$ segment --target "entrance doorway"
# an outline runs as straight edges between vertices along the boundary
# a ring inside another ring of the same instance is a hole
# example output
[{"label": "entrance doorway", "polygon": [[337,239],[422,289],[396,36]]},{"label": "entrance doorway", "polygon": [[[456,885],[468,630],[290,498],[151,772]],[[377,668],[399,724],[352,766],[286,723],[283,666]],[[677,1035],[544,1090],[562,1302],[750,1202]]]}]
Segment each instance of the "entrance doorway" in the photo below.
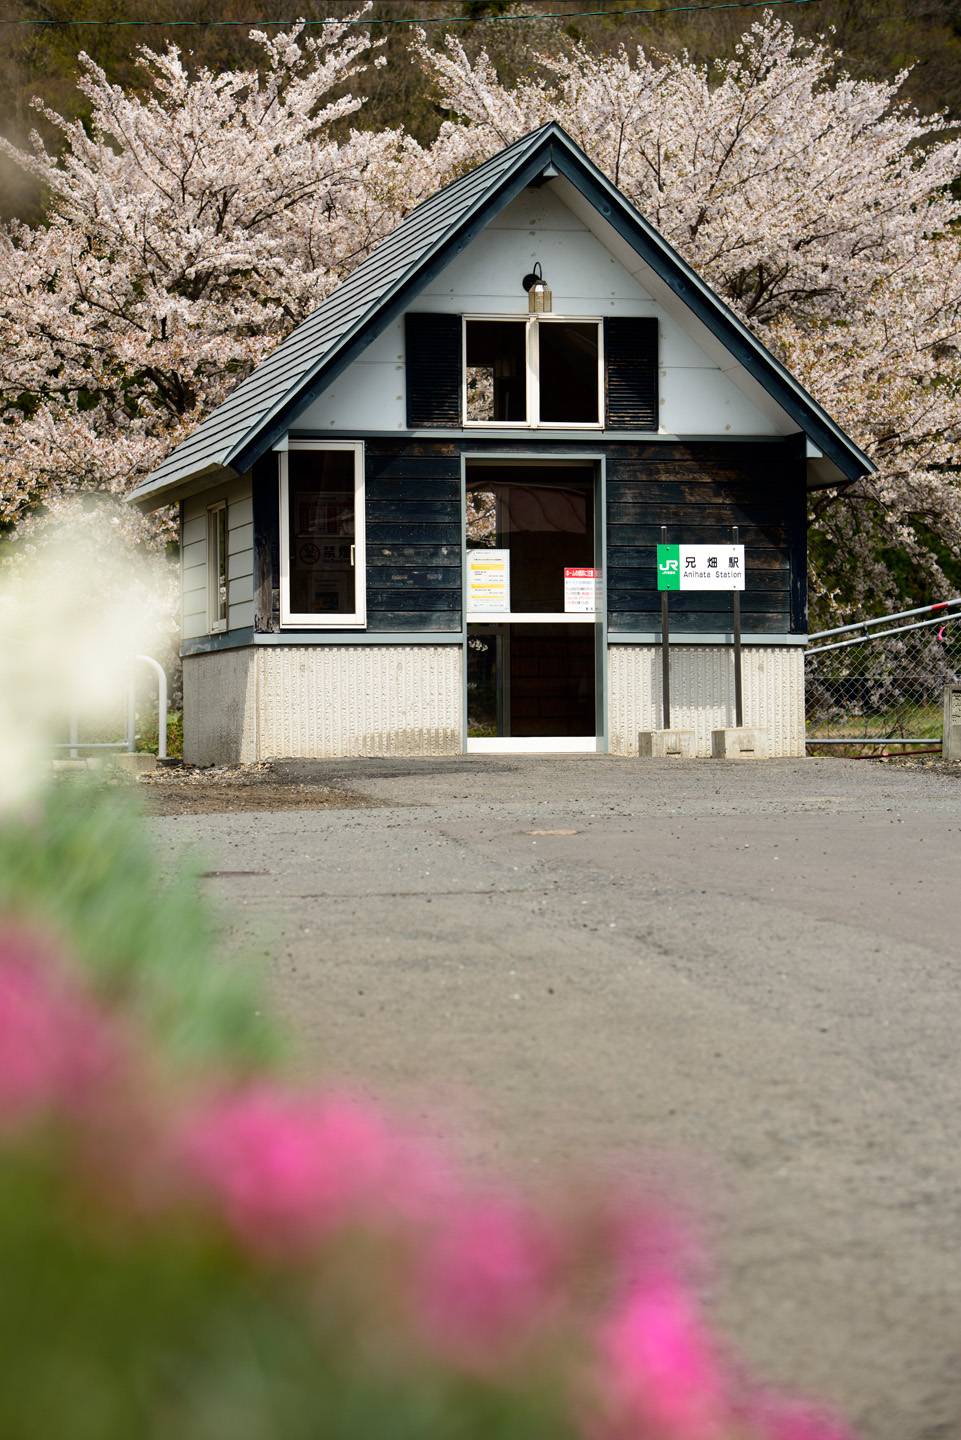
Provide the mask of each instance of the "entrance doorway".
[{"label": "entrance doorway", "polygon": [[603,728],[599,718],[602,683],[598,663],[598,635],[603,607],[597,539],[596,466],[582,462],[551,461],[520,463],[473,461],[468,463],[466,491],[467,515],[467,751],[595,752]]}]

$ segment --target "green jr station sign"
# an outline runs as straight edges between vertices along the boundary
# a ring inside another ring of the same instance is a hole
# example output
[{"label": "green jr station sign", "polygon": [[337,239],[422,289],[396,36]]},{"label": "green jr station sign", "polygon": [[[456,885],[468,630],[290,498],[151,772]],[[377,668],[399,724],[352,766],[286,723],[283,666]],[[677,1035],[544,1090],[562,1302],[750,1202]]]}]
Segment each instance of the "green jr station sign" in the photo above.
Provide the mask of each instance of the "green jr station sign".
[{"label": "green jr station sign", "polygon": [[723,546],[658,544],[657,549],[657,570],[658,590],[699,591],[737,591],[745,589],[744,546],[735,542]]}]

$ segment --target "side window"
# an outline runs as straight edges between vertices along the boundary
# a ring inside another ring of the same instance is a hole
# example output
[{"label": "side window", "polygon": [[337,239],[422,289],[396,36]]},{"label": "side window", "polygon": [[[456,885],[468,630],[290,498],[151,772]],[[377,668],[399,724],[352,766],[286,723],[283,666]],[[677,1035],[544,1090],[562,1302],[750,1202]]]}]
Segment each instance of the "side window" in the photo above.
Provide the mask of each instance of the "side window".
[{"label": "side window", "polygon": [[280,551],[282,624],[310,627],[365,625],[363,450],[359,444],[326,445],[320,442],[293,446],[280,454]]},{"label": "side window", "polygon": [[224,632],[228,627],[228,555],[227,510],[226,502],[222,501],[207,509],[207,572],[208,594],[208,628],[211,633]]}]

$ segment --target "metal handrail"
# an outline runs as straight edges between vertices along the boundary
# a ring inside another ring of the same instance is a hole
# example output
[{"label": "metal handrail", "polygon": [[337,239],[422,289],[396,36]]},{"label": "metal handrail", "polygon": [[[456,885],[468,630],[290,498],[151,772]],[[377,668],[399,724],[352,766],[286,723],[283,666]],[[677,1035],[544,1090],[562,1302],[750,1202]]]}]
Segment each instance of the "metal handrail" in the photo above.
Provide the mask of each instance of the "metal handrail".
[{"label": "metal handrail", "polygon": [[[957,620],[961,620],[961,612],[956,612],[946,616],[942,615],[929,620],[922,621],[909,625],[899,626],[889,630],[858,635],[848,640],[838,641],[828,645],[807,647],[807,654],[818,654],[862,644],[867,640],[873,641],[877,639],[900,635],[917,629],[942,625]],[[849,630],[854,627],[841,627],[837,630],[820,632],[825,635]],[[941,607],[930,606],[916,611],[902,613],[907,615]],[[879,623],[897,616],[881,617],[879,621],[865,622],[865,624]],[[956,602],[941,602],[941,606]]]},{"label": "metal handrail", "polygon": [[961,606],[961,597],[956,597],[951,599],[862,621],[817,632],[808,636],[809,642],[834,635],[867,629],[868,627],[938,610],[943,610],[951,606]]},{"label": "metal handrail", "polygon": [[[125,749],[130,754],[136,749],[136,721],[135,684],[132,676],[127,691],[127,715],[125,736],[115,741],[86,742],[79,740],[79,725],[76,708],[71,711],[69,725],[71,738],[66,742],[55,743],[52,748],[68,750],[70,759],[78,759],[80,750],[106,749],[115,750]],[[167,728],[168,684],[166,674],[161,664],[152,657],[144,654],[138,654],[130,658],[144,664],[154,671],[157,681],[158,711],[158,760],[167,759]]]},{"label": "metal handrail", "polygon": [[[166,673],[160,663],[150,656],[138,654],[134,658],[150,667],[156,673],[158,692],[158,760],[163,760],[167,758],[167,724],[168,690]],[[130,727],[131,733],[131,750],[133,746],[132,727]],[[131,683],[131,699],[133,695],[133,684]]]},{"label": "metal handrail", "polygon": [[858,736],[830,737],[825,738],[805,737],[805,744],[809,746],[820,745],[871,746],[892,745],[908,746],[913,745],[940,745],[941,741],[930,736],[918,738],[886,737],[881,738]]}]

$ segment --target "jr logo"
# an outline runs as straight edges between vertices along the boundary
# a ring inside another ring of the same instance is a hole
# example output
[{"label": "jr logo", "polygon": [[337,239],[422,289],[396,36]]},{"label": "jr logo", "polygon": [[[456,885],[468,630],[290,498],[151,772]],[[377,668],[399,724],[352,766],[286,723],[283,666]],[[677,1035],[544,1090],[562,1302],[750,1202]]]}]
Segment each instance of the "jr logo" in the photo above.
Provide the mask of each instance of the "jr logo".
[{"label": "jr logo", "polygon": [[676,545],[657,545],[658,590],[680,589],[680,547]]}]

